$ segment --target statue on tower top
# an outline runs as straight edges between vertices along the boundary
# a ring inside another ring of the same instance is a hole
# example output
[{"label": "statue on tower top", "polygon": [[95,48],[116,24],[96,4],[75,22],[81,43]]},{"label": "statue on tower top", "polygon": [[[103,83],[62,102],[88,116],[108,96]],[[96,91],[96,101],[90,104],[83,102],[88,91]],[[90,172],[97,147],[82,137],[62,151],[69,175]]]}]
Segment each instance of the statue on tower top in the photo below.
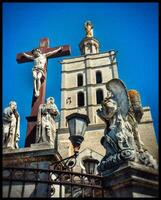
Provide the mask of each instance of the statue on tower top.
[{"label": "statue on tower top", "polygon": [[84,26],[85,28],[86,33],[86,37],[93,37],[93,26],[91,22],[92,21],[86,21]]}]

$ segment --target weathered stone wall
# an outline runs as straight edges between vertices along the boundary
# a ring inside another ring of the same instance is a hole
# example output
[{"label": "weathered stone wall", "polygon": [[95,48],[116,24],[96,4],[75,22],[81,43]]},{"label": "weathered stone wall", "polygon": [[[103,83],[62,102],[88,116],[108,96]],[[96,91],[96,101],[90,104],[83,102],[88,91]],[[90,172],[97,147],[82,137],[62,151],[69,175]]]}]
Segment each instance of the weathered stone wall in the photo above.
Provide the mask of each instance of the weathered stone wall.
[{"label": "weathered stone wall", "polygon": [[150,107],[144,107],[144,112],[143,117],[140,124],[139,123],[139,127],[138,127],[141,139],[147,149],[154,157],[154,158],[158,159],[158,146],[155,133],[153,122],[151,114]]}]

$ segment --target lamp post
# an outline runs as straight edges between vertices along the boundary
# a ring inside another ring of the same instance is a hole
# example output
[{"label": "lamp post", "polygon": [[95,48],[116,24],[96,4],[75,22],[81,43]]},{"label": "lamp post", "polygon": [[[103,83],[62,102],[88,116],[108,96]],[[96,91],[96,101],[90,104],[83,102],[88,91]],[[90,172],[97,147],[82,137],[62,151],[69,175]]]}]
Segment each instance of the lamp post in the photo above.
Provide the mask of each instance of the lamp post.
[{"label": "lamp post", "polygon": [[81,143],[83,142],[84,138],[85,137],[83,137],[87,127],[90,122],[89,119],[90,118],[86,115],[78,113],[74,113],[66,117],[67,122],[68,124],[70,136],[69,139],[71,142],[73,146],[74,150],[74,155],[71,156],[63,159],[59,161],[55,162],[50,165],[54,166],[60,165],[61,162],[66,168],[70,169],[74,167],[76,163],[76,159],[78,155]]},{"label": "lamp post", "polygon": [[70,136],[69,139],[70,140],[72,144],[74,149],[74,153],[77,154],[78,154],[80,146],[84,139],[84,137],[83,137],[85,133],[85,131],[90,121],[89,120],[88,116],[83,114],[78,113],[74,113],[66,117],[69,129]]},{"label": "lamp post", "polygon": [[92,175],[96,174],[96,169],[99,162],[98,160],[93,158],[93,157],[90,156],[90,157],[84,159],[83,161],[85,169],[87,174],[92,174]]}]

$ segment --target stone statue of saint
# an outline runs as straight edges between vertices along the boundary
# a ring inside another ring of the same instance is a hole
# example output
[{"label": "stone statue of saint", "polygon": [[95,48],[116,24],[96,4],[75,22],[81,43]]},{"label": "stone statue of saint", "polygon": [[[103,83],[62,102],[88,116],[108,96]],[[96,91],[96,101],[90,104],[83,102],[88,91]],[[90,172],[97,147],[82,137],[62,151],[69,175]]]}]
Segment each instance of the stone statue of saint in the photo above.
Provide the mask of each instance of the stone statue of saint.
[{"label": "stone statue of saint", "polygon": [[34,60],[34,66],[32,70],[34,80],[34,84],[35,96],[38,97],[40,93],[41,82],[41,78],[44,76],[45,72],[45,66],[47,62],[47,57],[52,55],[53,54],[54,54],[62,49],[62,47],[59,48],[53,51],[46,53],[42,53],[42,51],[38,48],[32,50],[32,54],[34,55],[29,55],[25,53],[22,54],[27,58],[32,59],[30,60]]},{"label": "stone statue of saint", "polygon": [[5,108],[3,112],[3,148],[13,148],[11,149],[19,148],[18,145],[18,143],[20,135],[20,118],[19,114],[17,110],[17,105],[15,101],[11,101],[9,104],[9,107]]},{"label": "stone statue of saint", "polygon": [[55,119],[59,114],[58,108],[57,107],[54,102],[54,98],[53,97],[49,97],[46,102],[45,104],[41,104],[39,107],[38,115],[37,120],[37,130],[36,139],[36,143],[47,142],[51,144],[52,145],[54,145],[55,141],[56,133],[56,124]]},{"label": "stone statue of saint", "polygon": [[90,21],[86,21],[88,22],[85,22],[85,27],[84,25],[85,28],[87,38],[88,37],[93,37],[93,26],[91,22]]}]

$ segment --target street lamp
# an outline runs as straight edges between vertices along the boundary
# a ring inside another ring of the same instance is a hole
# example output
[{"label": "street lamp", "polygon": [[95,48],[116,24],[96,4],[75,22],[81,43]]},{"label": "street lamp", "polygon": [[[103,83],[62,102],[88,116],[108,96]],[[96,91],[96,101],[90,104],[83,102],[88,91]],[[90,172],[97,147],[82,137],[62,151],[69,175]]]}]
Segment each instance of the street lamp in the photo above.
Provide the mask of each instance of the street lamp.
[{"label": "street lamp", "polygon": [[96,174],[96,169],[99,162],[98,160],[93,158],[93,157],[90,156],[90,157],[85,158],[83,161],[84,166],[87,174],[94,174],[92,175]]},{"label": "street lamp", "polygon": [[68,124],[70,136],[69,139],[70,140],[72,144],[74,149],[74,153],[77,154],[78,154],[78,153],[80,146],[84,139],[84,134],[87,127],[90,122],[88,116],[83,114],[78,113],[74,113],[66,117],[66,119]]},{"label": "street lamp", "polygon": [[69,169],[73,168],[76,164],[76,158],[77,158],[81,143],[83,142],[84,138],[84,136],[83,138],[86,129],[89,123],[90,123],[89,118],[88,116],[83,114],[78,113],[74,113],[66,117],[67,122],[68,124],[70,136],[69,139],[71,142],[73,146],[74,150],[74,155],[71,156],[63,159],[59,161],[57,161],[51,164],[55,169],[55,167],[57,168],[62,163],[65,168]]}]

